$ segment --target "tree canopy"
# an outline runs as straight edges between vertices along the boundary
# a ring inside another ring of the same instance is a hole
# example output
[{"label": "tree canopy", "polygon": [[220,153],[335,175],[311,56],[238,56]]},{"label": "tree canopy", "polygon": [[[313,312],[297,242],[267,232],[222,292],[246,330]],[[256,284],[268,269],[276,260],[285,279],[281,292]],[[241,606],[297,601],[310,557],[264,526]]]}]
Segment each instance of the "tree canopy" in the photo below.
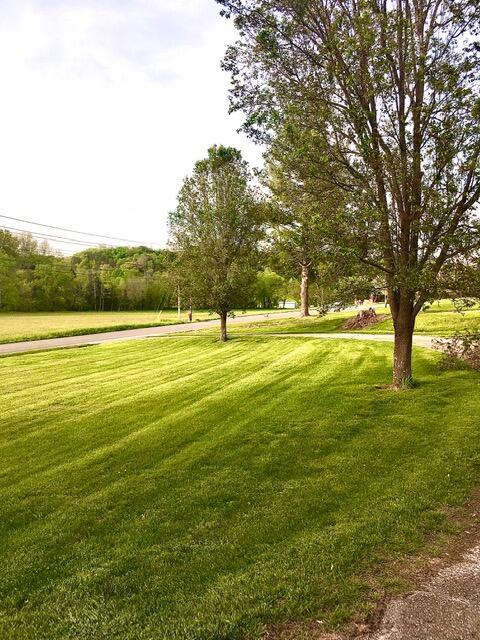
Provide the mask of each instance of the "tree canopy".
[{"label": "tree canopy", "polygon": [[246,113],[244,129],[274,147],[280,140],[295,161],[292,172],[296,184],[320,198],[329,184],[341,188],[346,201],[330,218],[330,237],[340,253],[377,269],[385,277],[395,329],[394,386],[401,386],[411,378],[411,347],[415,318],[426,301],[437,295],[441,276],[454,263],[467,264],[479,246],[479,224],[475,206],[480,196],[480,47],[478,43],[480,16],[476,0],[278,0],[218,0],[227,16],[234,16],[240,40],[228,50],[223,66],[233,75],[232,108]]}]

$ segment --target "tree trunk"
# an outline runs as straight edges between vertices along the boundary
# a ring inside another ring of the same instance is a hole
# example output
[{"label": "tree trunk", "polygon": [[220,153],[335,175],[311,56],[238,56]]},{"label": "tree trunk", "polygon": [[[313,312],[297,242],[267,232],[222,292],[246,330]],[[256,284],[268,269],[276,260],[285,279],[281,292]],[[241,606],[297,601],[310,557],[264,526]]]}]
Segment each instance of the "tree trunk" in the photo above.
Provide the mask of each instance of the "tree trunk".
[{"label": "tree trunk", "polygon": [[302,264],[301,279],[300,297],[301,303],[301,317],[306,317],[310,315],[309,310],[309,265],[305,264]]},{"label": "tree trunk", "polygon": [[177,289],[177,310],[178,322],[181,322],[181,294],[180,287],[178,284]]},{"label": "tree trunk", "polygon": [[226,342],[228,338],[227,337],[227,312],[222,312],[220,315],[221,328],[220,331],[220,341],[222,342]]},{"label": "tree trunk", "polygon": [[193,320],[193,307],[191,299],[189,302],[188,313],[188,321],[191,323]]},{"label": "tree trunk", "polygon": [[393,318],[395,335],[394,340],[393,386],[393,388],[398,389],[407,387],[411,384],[412,378],[412,356],[413,334],[415,321],[415,317],[413,309],[413,302],[407,301],[401,301]]}]

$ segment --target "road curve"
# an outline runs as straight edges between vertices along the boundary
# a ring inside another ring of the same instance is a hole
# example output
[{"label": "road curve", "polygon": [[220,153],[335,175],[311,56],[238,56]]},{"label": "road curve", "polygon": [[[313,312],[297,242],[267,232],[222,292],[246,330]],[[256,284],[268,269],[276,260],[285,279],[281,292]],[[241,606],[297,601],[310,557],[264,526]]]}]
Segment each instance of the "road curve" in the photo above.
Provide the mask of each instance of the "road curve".
[{"label": "road curve", "polygon": [[[63,348],[84,346],[123,340],[127,340],[169,335],[189,331],[195,331],[212,326],[220,326],[220,319],[216,319],[189,323],[165,325],[156,327],[149,327],[73,336],[26,341],[4,344],[0,344],[0,356],[14,354]],[[299,316],[299,311],[295,312],[285,312],[250,315],[239,315],[228,320],[228,326],[261,320],[279,318],[294,318]]]},{"label": "road curve", "polygon": [[[185,324],[176,324],[153,327],[141,328],[75,336],[28,341],[4,344],[0,344],[0,356],[55,349],[93,345],[111,342],[166,336],[188,332],[194,332],[212,326],[219,326],[219,319]],[[328,339],[350,339],[357,340],[394,343],[394,334],[339,333],[301,333],[269,332],[258,334],[237,334],[246,337],[256,337],[263,336]],[[293,318],[298,316],[298,312],[286,312],[287,313],[264,314],[238,316],[229,320],[229,325],[240,324],[262,319],[285,318]],[[415,346],[431,349],[435,349],[436,336],[414,335],[413,341]],[[230,334],[235,335],[234,329]]]}]

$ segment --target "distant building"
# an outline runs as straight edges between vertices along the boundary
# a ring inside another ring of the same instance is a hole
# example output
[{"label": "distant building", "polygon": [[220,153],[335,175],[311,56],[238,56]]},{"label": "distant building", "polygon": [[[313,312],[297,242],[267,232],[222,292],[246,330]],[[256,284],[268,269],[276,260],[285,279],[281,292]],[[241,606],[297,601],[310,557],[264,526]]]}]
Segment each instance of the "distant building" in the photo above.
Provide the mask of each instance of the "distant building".
[{"label": "distant building", "polygon": [[292,300],[283,300],[285,301],[280,301],[278,308],[287,309],[293,309],[297,308],[297,304],[296,301]]}]

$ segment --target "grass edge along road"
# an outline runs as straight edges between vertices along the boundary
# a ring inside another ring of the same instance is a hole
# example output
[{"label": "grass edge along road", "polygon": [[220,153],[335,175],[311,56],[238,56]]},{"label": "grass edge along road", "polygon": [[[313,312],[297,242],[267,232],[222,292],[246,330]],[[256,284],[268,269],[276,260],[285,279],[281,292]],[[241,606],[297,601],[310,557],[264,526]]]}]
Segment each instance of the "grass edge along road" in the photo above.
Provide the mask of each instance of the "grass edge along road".
[{"label": "grass edge along road", "polygon": [[[49,313],[0,313],[0,344],[10,344],[23,341],[78,336],[131,329],[148,328],[178,324],[177,311],[168,310],[160,313],[152,312],[71,312]],[[302,333],[316,332],[321,333],[352,332],[342,327],[345,320],[358,312],[352,310],[337,312],[332,312],[322,317],[314,314],[309,318],[300,318],[293,320],[277,319],[274,315],[289,312],[283,309],[235,311],[235,317],[240,318],[250,315],[259,315],[259,320],[245,325],[240,329],[229,324],[231,333],[263,333],[267,332]],[[451,301],[442,301],[433,304],[428,310],[420,313],[417,320],[416,333],[443,337],[450,336],[458,330],[480,330],[480,310],[478,306],[463,313],[454,312]],[[356,333],[379,334],[389,334],[394,331],[390,318],[368,329],[353,331]],[[194,321],[215,320],[217,316],[206,311],[195,311]],[[386,311],[382,306],[376,305],[377,313],[381,314]],[[205,332],[217,331],[206,327]],[[184,313],[182,324],[187,325]],[[261,316],[269,316],[267,321]]]},{"label": "grass edge along road", "polygon": [[1,562],[2,566],[0,636],[15,640],[59,640],[67,637],[188,640],[227,640],[260,636],[265,623],[320,618],[333,628],[364,608],[369,590],[362,576],[394,556],[419,549],[427,533],[443,527],[443,507],[463,502],[479,479],[480,446],[477,420],[480,408],[479,376],[466,370],[439,373],[437,353],[416,349],[416,372],[422,384],[408,393],[394,393],[376,388],[377,383],[390,383],[391,346],[382,344],[253,337],[220,345],[213,337],[189,339],[131,341],[88,348],[24,355],[0,361],[3,428],[0,435],[3,465],[0,481]]},{"label": "grass edge along road", "polygon": [[[141,328],[150,328],[175,324],[187,324],[186,313],[182,312],[182,320],[178,321],[177,310],[166,310],[162,312],[147,311],[107,312],[34,312],[28,313],[0,312],[0,344],[9,344],[23,341],[67,337]],[[235,312],[235,317],[241,317],[245,315],[269,315],[283,312],[283,309],[267,310],[256,309]],[[217,315],[205,310],[194,311],[193,318],[194,322],[218,319]]]}]

